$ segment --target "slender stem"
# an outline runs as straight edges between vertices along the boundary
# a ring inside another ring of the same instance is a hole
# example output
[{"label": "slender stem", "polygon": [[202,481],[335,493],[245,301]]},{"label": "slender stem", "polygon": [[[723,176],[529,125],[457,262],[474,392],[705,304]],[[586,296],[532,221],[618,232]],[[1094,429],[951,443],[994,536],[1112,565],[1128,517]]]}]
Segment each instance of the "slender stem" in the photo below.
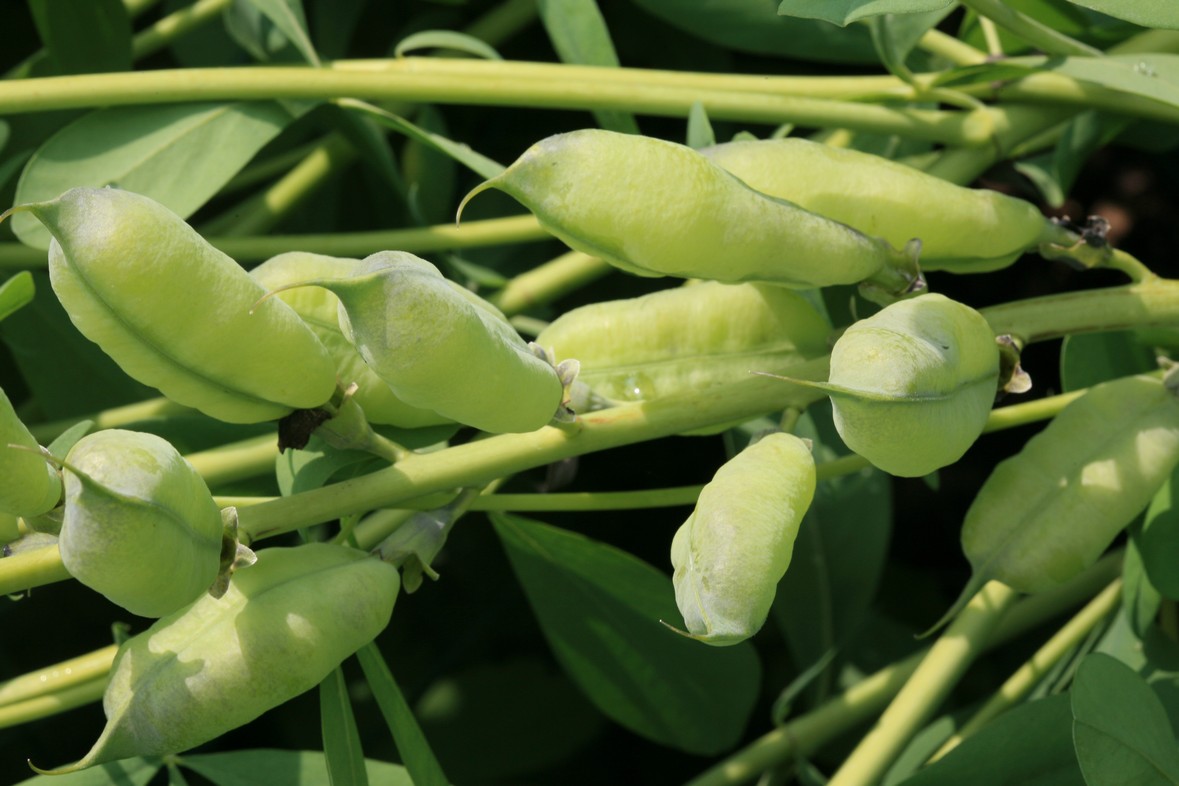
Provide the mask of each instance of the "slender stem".
[{"label": "slender stem", "polygon": [[101,699],[106,689],[107,679],[105,675],[100,678],[93,679],[56,692],[5,705],[0,706],[0,728],[13,726],[62,713],[68,710],[95,702]]},{"label": "slender stem", "polygon": [[137,61],[157,52],[172,42],[192,31],[217,19],[223,10],[229,6],[232,0],[198,0],[192,4],[163,17],[153,24],[137,33],[132,39],[132,59]]},{"label": "slender stem", "polygon": [[932,716],[970,664],[981,652],[1001,616],[1015,601],[1018,593],[998,582],[989,582],[971,601],[932,647],[873,728],[860,742],[829,782],[829,786],[869,786],[877,782],[911,738]]},{"label": "slender stem", "polygon": [[880,133],[890,133],[954,145],[983,145],[989,140],[994,121],[988,109],[967,112],[888,107],[792,96],[655,86],[634,82],[508,79],[478,76],[479,61],[465,61],[469,73],[462,75],[415,73],[407,67],[377,71],[330,68],[264,67],[170,70],[38,78],[0,83],[0,115],[69,108],[217,100],[358,98],[488,106],[526,106],[534,108],[597,110],[618,109],[660,116],[684,117],[699,102],[713,118],[777,124],[785,122],[817,126],[833,125]]},{"label": "slender stem", "polygon": [[6,706],[60,691],[96,679],[106,677],[118,648],[117,644],[105,647],[0,683],[0,707]]},{"label": "slender stem", "polygon": [[275,459],[278,455],[276,435],[267,434],[204,451],[188,454],[186,458],[211,487],[253,477],[273,471]]},{"label": "slender stem", "polygon": [[927,52],[944,58],[957,66],[967,66],[983,64],[987,61],[987,53],[981,51],[955,37],[948,35],[936,29],[929,29],[918,42],[918,47]]},{"label": "slender stem", "polygon": [[165,398],[155,398],[76,417],[34,424],[29,426],[30,432],[40,444],[46,445],[69,428],[84,420],[93,420],[95,430],[122,427],[135,422],[165,418],[180,415],[196,415],[196,411],[173,402]]},{"label": "slender stem", "polygon": [[[278,235],[243,237],[211,237],[206,240],[239,262],[259,262],[281,253],[296,249],[309,252],[349,257],[363,257],[381,250],[392,248],[420,253],[431,251],[531,242],[552,239],[532,214],[465,222],[458,226],[450,223],[417,228],[336,234]],[[15,243],[0,243],[0,269],[45,267],[47,260],[46,252]]]},{"label": "slender stem", "polygon": [[489,300],[508,316],[520,313],[534,306],[548,303],[612,272],[614,268],[603,260],[578,251],[571,251],[515,277]]},{"label": "slender stem", "polygon": [[1120,578],[1115,580],[1066,624],[1008,679],[976,713],[930,758],[930,762],[940,759],[965,739],[975,733],[991,720],[1023,700],[1042,679],[1046,673],[1116,609],[1120,601],[1122,582]]},{"label": "slender stem", "polygon": [[[882,709],[903,686],[929,652],[928,647],[861,680],[842,694],[827,701],[815,709],[765,734],[747,746],[690,781],[686,786],[735,786],[758,777],[762,772],[796,758],[808,756],[839,736],[847,733]],[[986,645],[993,648],[1032,629],[1092,596],[1120,572],[1120,554],[1111,554],[1067,584],[1020,601],[1000,621]]]},{"label": "slender stem", "polygon": [[58,547],[53,545],[21,552],[0,559],[0,595],[13,594],[71,578],[69,573],[62,563]]},{"label": "slender stem", "polygon": [[538,11],[535,0],[507,0],[494,6],[482,16],[475,20],[465,28],[464,33],[494,45],[507,40],[529,26],[537,19]]},{"label": "slender stem", "polygon": [[973,10],[982,17],[989,19],[1030,44],[1049,54],[1088,56],[1102,56],[1103,52],[1063,34],[1040,22],[1006,5],[1000,0],[961,0],[963,5]]},{"label": "slender stem", "polygon": [[1156,274],[1135,257],[1120,249],[1113,249],[1110,259],[1104,266],[1109,268],[1118,270],[1126,274],[1133,283],[1140,283],[1157,278]]}]

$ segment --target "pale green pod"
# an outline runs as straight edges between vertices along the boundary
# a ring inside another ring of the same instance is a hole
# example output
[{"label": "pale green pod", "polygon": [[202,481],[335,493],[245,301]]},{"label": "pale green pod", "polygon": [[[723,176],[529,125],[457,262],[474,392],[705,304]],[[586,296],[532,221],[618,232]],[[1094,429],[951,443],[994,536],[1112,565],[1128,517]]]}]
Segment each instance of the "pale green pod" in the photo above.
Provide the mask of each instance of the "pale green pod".
[{"label": "pale green pod", "polygon": [[221,514],[202,478],[171,444],[153,434],[114,429],[100,431],[82,438],[72,448],[64,461],[65,501],[59,544],[62,562],[73,577],[126,610],[145,617],[160,617],[186,605],[205,592],[216,579],[220,565],[223,528]]},{"label": "pale green pod", "polygon": [[116,189],[75,188],[52,201],[20,206],[42,221],[54,236],[49,253],[49,270],[53,289],[80,333],[96,343],[132,377],[159,390],[168,398],[227,422],[259,422],[282,417],[294,409],[318,407],[329,400],[336,386],[333,361],[313,333],[285,303],[273,299],[250,312],[266,291],[230,258],[213,247],[173,212],[146,197]]},{"label": "pale green pod", "polygon": [[724,464],[702,490],[694,510],[675,535],[670,548],[676,601],[690,636],[713,646],[731,645],[749,638],[763,626],[775,595],[777,585],[788,568],[799,526],[813,498],[816,483],[815,466],[808,444],[793,435],[778,433],[766,436]]},{"label": "pale green pod", "polygon": [[992,329],[978,311],[938,294],[927,294],[893,304],[849,327],[836,343],[831,354],[829,383],[815,385],[831,394],[835,426],[847,446],[887,473],[905,477],[921,476],[957,461],[982,433],[996,394],[999,372],[999,352]]},{"label": "pale green pod", "polygon": [[627,271],[648,276],[668,275],[709,279],[726,282],[763,281],[804,288],[856,283],[871,279],[893,293],[905,292],[913,283],[912,262],[886,242],[789,203],[757,192],[690,147],[648,137],[591,129],[551,136],[532,146],[504,172],[475,189],[463,202],[487,188],[498,188],[517,199],[536,215],[542,226],[575,249],[599,257]]},{"label": "pale green pod", "polygon": [[1063,584],[1093,564],[1117,536],[1150,501],[1179,461],[1179,398],[1158,378],[1141,376],[1123,378],[1098,385],[1070,404],[1014,456],[998,464],[980,490],[965,517],[961,535],[963,549],[973,568],[972,587],[994,578],[1021,592],[1039,592]]},{"label": "pale green pod", "polygon": [[342,332],[355,345],[362,358],[402,401],[414,406],[430,409],[445,417],[492,433],[527,432],[547,425],[560,408],[564,387],[553,365],[537,356],[493,305],[483,303],[475,294],[460,292],[430,263],[405,252],[389,252],[371,255],[353,277],[332,279],[316,279],[305,282],[331,290],[340,298],[339,319]]},{"label": "pale green pod", "polygon": [[315,686],[348,656],[370,641],[388,624],[400,582],[395,568],[361,552],[331,544],[308,544],[293,548],[275,548],[258,551],[256,564],[236,571],[226,593],[218,599],[206,594],[189,606],[157,621],[146,631],[126,641],[117,653],[103,701],[107,724],[93,748],[78,763],[53,771],[61,773],[131,756],[158,756],[182,752],[222,735]]},{"label": "pale green pod", "polygon": [[[309,326],[335,361],[337,378],[347,385],[355,382],[359,386],[353,396],[369,422],[411,428],[441,424],[449,421],[432,410],[410,406],[399,399],[393,392],[369,367],[341,331],[338,319],[339,298],[327,289],[316,287],[300,287],[279,292],[276,296],[292,307]],[[268,291],[316,278],[348,277],[362,265],[362,260],[336,257],[306,252],[288,252],[272,258],[250,271],[250,276]]]},{"label": "pale green pod", "polygon": [[787,139],[736,141],[704,149],[700,152],[758,191],[787,200],[900,247],[914,237],[921,240],[920,264],[923,270],[945,270],[957,273],[979,273],[1003,268],[1057,234],[1054,225],[1031,203],[990,190],[962,187],[903,164],[852,149],[838,148],[805,139]]},{"label": "pale green pod", "polygon": [[595,303],[575,309],[554,320],[535,340],[558,360],[575,357],[580,363],[579,379],[603,397],[616,400],[655,399],[746,378],[753,371],[787,374],[794,365],[827,354],[830,325],[804,297],[788,289],[770,284],[701,282],[635,298]]},{"label": "pale green pod", "polygon": [[30,518],[46,513],[58,504],[62,491],[61,480],[57,470],[39,454],[41,447],[19,418],[6,394],[0,388],[0,514]]}]

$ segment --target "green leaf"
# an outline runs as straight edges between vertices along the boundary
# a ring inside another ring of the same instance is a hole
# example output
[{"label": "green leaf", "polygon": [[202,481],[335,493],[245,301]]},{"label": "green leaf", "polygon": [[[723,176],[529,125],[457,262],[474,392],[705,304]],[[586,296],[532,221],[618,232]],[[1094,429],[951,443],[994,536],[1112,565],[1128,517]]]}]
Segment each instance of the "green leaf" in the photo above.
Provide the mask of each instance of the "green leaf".
[{"label": "green leaf", "polygon": [[716,144],[715,134],[703,105],[697,101],[692,104],[688,117],[686,145],[694,149],[699,149],[712,146]]},{"label": "green leaf", "polygon": [[[598,7],[596,0],[538,0],[537,7],[543,24],[551,42],[561,61],[568,64],[619,67],[619,61],[608,29]],[[632,114],[619,110],[597,110],[592,114],[603,129],[624,133],[639,133],[639,128]]]},{"label": "green leaf", "polygon": [[125,71],[131,68],[131,22],[122,0],[89,0],[83,3],[72,0],[29,0],[29,6],[39,35],[48,52],[50,60],[57,74],[71,74]]},{"label": "green leaf", "polygon": [[778,8],[778,14],[796,17],[821,20],[841,26],[845,26],[857,20],[887,14],[905,14],[929,12],[944,9],[951,5],[954,0],[824,0],[818,3],[813,0],[782,0]]},{"label": "green leaf", "polygon": [[1152,585],[1164,596],[1172,600],[1179,600],[1179,499],[1176,499],[1175,490],[1179,488],[1179,467],[1177,467],[1152,500],[1147,510],[1143,525],[1135,540],[1140,550],[1142,566]]},{"label": "green leaf", "polygon": [[[301,0],[238,0],[238,5],[246,3],[271,22],[278,32],[297,49],[304,59],[311,65],[319,67],[321,63],[308,35],[306,20]],[[255,56],[259,56],[255,49],[251,49]],[[264,52],[260,59],[268,59]]]},{"label": "green leaf", "polygon": [[[270,749],[251,749],[226,753],[186,755],[177,758],[180,765],[208,779],[218,786],[256,786],[260,781],[287,786],[331,786],[324,754],[318,751],[297,751]],[[404,767],[370,759],[365,761],[369,781],[380,786],[422,786],[413,781]]]},{"label": "green leaf", "polygon": [[928,30],[934,27],[956,7],[952,4],[948,6],[923,13],[905,14],[883,14],[870,18],[869,22],[873,43],[885,67],[892,73],[907,82],[913,82],[913,74],[906,64],[906,60],[921,38]]},{"label": "green leaf", "polygon": [[753,649],[747,643],[716,649],[674,634],[660,622],[679,619],[670,578],[632,555],[577,534],[512,515],[491,514],[492,522],[554,654],[572,679],[604,713],[622,725],[656,742],[706,756],[729,749],[739,740],[759,689],[760,667]]},{"label": "green leaf", "polygon": [[1091,654],[1084,659],[1078,669],[1071,692],[1074,739],[1078,761],[1089,786],[1118,786],[1125,784],[1171,786],[1179,781],[1179,749],[1165,712],[1157,696],[1146,682],[1128,666],[1107,655]]},{"label": "green leaf", "polygon": [[338,666],[319,685],[321,730],[329,779],[332,786],[367,786],[368,782],[362,747],[346,684],[342,670]]},{"label": "green leaf", "polygon": [[1145,27],[1154,28],[1179,29],[1179,5],[1172,0],[1069,0],[1074,4]]},{"label": "green leaf", "polygon": [[666,22],[691,34],[722,47],[755,54],[829,62],[872,64],[877,62],[868,30],[859,26],[842,30],[828,23],[777,15],[778,0],[634,0],[636,5]]},{"label": "green leaf", "polygon": [[28,271],[22,271],[7,279],[0,287],[0,320],[4,319],[19,309],[32,302],[35,295],[35,287],[32,273]]},{"label": "green leaf", "polygon": [[1142,551],[1140,546],[1141,530],[1140,526],[1134,526],[1131,531],[1123,561],[1123,571],[1122,608],[1134,631],[1139,637],[1143,637],[1154,624],[1161,602],[1161,595],[1151,582],[1143,563]]},{"label": "green leaf", "polygon": [[349,42],[353,37],[368,0],[311,0],[311,16],[314,35],[313,39],[318,43],[318,49],[327,59],[338,59],[347,56]]},{"label": "green leaf", "polygon": [[402,759],[416,786],[446,786],[449,782],[408,704],[375,643],[370,643],[358,651],[357,657]]},{"label": "green leaf", "polygon": [[1116,331],[1114,332],[1070,335],[1065,338],[1061,352],[1060,369],[1062,385],[1065,391],[1079,390],[1112,379],[1153,370],[1158,366],[1152,352],[1137,341],[1133,331]]},{"label": "green leaf", "polygon": [[[261,101],[236,104],[183,104],[167,106],[121,107],[94,111],[71,123],[44,143],[26,165],[17,188],[15,202],[24,203],[53,199],[72,187],[112,185],[153,198],[185,219],[213,196],[263,147],[290,123],[293,116],[275,102]],[[49,231],[29,213],[18,213],[12,217],[13,229],[24,243],[42,249],[49,248]]]},{"label": "green leaf", "polygon": [[275,473],[281,494],[286,496],[321,487],[337,474],[348,468],[356,469],[374,462],[374,456],[364,451],[338,449],[324,443],[319,437],[313,436],[304,449],[288,449],[276,457]]},{"label": "green leaf", "polygon": [[[791,564],[779,587],[770,613],[784,633],[795,662],[800,668],[816,662],[830,650],[843,648],[857,634],[875,597],[888,553],[892,524],[891,484],[887,475],[872,467],[849,475],[822,480],[817,484],[815,496],[799,530]],[[812,406],[800,419],[795,434],[812,440],[815,459],[820,462],[837,458],[843,446],[832,425],[829,404]],[[820,696],[828,693],[830,683],[820,683]]]},{"label": "green leaf", "polygon": [[1122,132],[1129,124],[1130,120],[1089,111],[1079,115],[1068,123],[1061,138],[1053,150],[1015,163],[1016,169],[1030,179],[1037,187],[1048,204],[1057,208],[1062,206],[1076,179],[1091,154],[1104,147]]},{"label": "green leaf", "polygon": [[152,780],[163,764],[159,759],[132,758],[117,761],[70,773],[59,775],[38,775],[20,782],[17,786],[143,786]]},{"label": "green leaf", "polygon": [[[407,187],[415,218],[426,224],[438,224],[453,220],[455,207],[457,203],[456,192],[457,167],[454,158],[417,139],[410,139],[403,148],[401,160],[404,182]],[[429,105],[422,107],[417,116],[417,124],[424,132],[434,134],[442,138],[448,138],[448,129],[444,115]]]},{"label": "green leaf", "polygon": [[480,39],[465,33],[447,30],[425,30],[410,35],[398,42],[394,50],[394,57],[400,58],[410,51],[421,49],[445,49],[452,50],[489,60],[503,60],[502,56],[491,45]]},{"label": "green leaf", "polygon": [[989,723],[942,758],[902,782],[902,786],[993,786],[997,784],[1018,784],[1022,786],[1086,786],[1073,752],[1071,720],[1068,696],[1058,695],[1018,706]]},{"label": "green leaf", "polygon": [[1172,106],[1179,106],[1179,55],[1148,53],[1150,54],[1112,55],[1100,58],[1072,57],[1051,60],[1046,65],[1047,69],[1083,81]]}]

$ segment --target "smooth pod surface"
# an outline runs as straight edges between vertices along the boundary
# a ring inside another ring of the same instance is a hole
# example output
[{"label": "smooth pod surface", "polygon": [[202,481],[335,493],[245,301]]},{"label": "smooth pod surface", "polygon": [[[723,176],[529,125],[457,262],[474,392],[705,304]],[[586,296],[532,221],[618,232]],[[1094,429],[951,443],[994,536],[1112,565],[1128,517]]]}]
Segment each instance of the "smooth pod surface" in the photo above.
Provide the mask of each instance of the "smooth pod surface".
[{"label": "smooth pod surface", "polygon": [[[371,370],[341,331],[338,318],[339,300],[334,293],[321,287],[300,287],[279,292],[276,296],[288,304],[309,326],[334,359],[337,376],[345,385],[355,382],[359,387],[353,396],[370,422],[408,428],[440,424],[449,421],[430,409],[410,406],[399,399],[384,381]],[[348,277],[362,265],[362,260],[336,257],[306,252],[288,252],[272,258],[251,270],[248,274],[268,291],[316,278]]]},{"label": "smooth pod surface", "polygon": [[84,758],[60,773],[126,757],[164,755],[188,750],[233,729],[315,686],[338,664],[376,636],[389,622],[399,585],[397,569],[359,551],[331,544],[307,544],[293,548],[274,548],[258,551],[256,564],[236,571],[225,595],[218,599],[207,595],[123,643],[116,657],[103,701],[107,724],[98,741]]},{"label": "smooth pod surface", "polygon": [[[39,455],[40,446],[19,418],[6,394],[0,388],[0,513],[22,517],[34,517],[47,512],[57,505],[62,493],[62,485],[58,471]],[[17,444],[20,448],[8,447]]]},{"label": "smooth pod surface", "polygon": [[479,186],[467,199],[487,188],[497,188],[514,197],[533,212],[544,227],[573,248],[604,259],[625,270],[647,276],[667,275],[702,278],[726,282],[765,281],[805,288],[854,283],[882,277],[896,291],[904,290],[908,282],[895,271],[910,263],[886,242],[789,203],[757,192],[696,151],[683,145],[643,136],[589,129],[552,136],[535,144],[500,175]]},{"label": "smooth pod surface", "polygon": [[130,612],[147,617],[161,617],[193,601],[210,587],[219,572],[223,527],[221,515],[202,477],[168,442],[152,434],[113,429],[94,433],[80,439],[66,456],[64,513],[59,542],[62,562],[73,577]]},{"label": "smooth pod surface", "polygon": [[672,539],[671,554],[676,601],[691,637],[712,645],[731,645],[750,637],[762,627],[772,603],[778,583],[788,568],[799,526],[813,498],[816,481],[814,462],[807,444],[793,435],[778,433],[766,436],[724,464],[700,493],[695,509]]},{"label": "smooth pod surface", "polygon": [[927,294],[892,304],[876,314],[851,325],[834,345],[831,357],[829,383],[822,388],[831,393],[835,426],[848,447],[891,475],[919,477],[958,460],[980,435],[994,402],[999,372],[999,353],[991,327],[977,311],[938,294]]},{"label": "smooth pod surface", "polygon": [[133,378],[158,389],[172,400],[228,422],[259,422],[282,417],[293,409],[318,407],[328,401],[335,388],[335,364],[313,333],[285,303],[272,299],[251,310],[266,291],[230,258],[214,248],[174,213],[148,198],[123,190],[76,188],[49,202],[21,206],[45,224],[54,237],[48,256],[52,287],[79,331],[102,348]]},{"label": "smooth pod surface", "polygon": [[759,192],[784,199],[901,247],[913,237],[922,240],[920,263],[923,270],[943,270],[962,273],[984,272],[1005,267],[1024,252],[1035,248],[1052,229],[1049,220],[1031,203],[990,190],[965,188],[900,163],[853,149],[838,148],[802,138],[736,141],[705,148],[700,152]]},{"label": "smooth pod surface", "polygon": [[980,490],[965,517],[961,535],[963,549],[973,568],[972,585],[994,578],[1021,592],[1038,592],[1063,584],[1094,563],[1124,527],[1146,506],[1179,461],[1179,398],[1156,377],[1127,377],[1095,386],[1060,412],[1041,432],[1029,439],[1019,453],[997,465]]},{"label": "smooth pod surface", "polygon": [[699,282],[634,298],[590,304],[563,314],[538,335],[536,341],[557,359],[575,358],[580,361],[579,379],[600,395],[617,400],[652,399],[691,391],[749,376],[751,370],[786,374],[793,365],[828,353],[829,323],[800,295],[781,286],[747,283],[732,285],[715,282]]},{"label": "smooth pod surface", "polygon": [[561,403],[564,388],[553,366],[533,353],[509,322],[492,306],[471,293],[462,294],[430,263],[405,252],[382,252],[368,257],[355,275],[342,279],[320,279],[313,282],[334,292],[340,299],[339,319],[342,332],[353,342],[363,359],[404,403],[432,410],[449,419],[493,433],[528,432],[549,424]]}]

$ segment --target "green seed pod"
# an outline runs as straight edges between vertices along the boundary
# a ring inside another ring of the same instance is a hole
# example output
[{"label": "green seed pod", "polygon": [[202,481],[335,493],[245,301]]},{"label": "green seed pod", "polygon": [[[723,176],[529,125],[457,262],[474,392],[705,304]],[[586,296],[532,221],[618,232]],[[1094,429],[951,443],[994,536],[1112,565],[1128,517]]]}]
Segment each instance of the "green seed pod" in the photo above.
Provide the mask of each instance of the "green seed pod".
[{"label": "green seed pod", "polygon": [[6,394],[0,388],[0,514],[30,518],[46,513],[58,504],[62,491],[61,480],[57,470],[38,454],[40,446],[19,418]]},{"label": "green seed pod", "polygon": [[74,445],[64,461],[65,501],[59,546],[63,564],[74,578],[130,612],[147,617],[161,617],[193,601],[215,581],[220,565],[223,528],[221,514],[201,476],[168,442],[152,434],[113,429],[89,434]]},{"label": "green seed pod", "polygon": [[[338,378],[346,384],[356,383],[358,388],[353,397],[369,422],[411,428],[441,424],[449,421],[432,410],[410,406],[399,399],[392,391],[367,365],[341,331],[338,319],[339,298],[327,289],[311,287],[301,287],[280,292],[276,295],[296,311],[310,327],[335,360]],[[305,252],[288,252],[272,258],[250,271],[250,276],[266,290],[276,290],[288,285],[312,279],[346,277],[354,273],[362,264],[361,260],[335,257]]]},{"label": "green seed pod", "polygon": [[922,476],[958,460],[981,434],[996,395],[999,372],[999,352],[992,329],[977,311],[938,294],[927,294],[891,305],[848,328],[833,347],[828,384],[806,382],[831,394],[835,426],[847,446],[887,473],[904,477]]},{"label": "green seed pod", "polygon": [[315,408],[328,401],[335,389],[334,363],[311,331],[284,302],[267,302],[251,314],[251,309],[266,291],[231,259],[210,245],[178,216],[147,197],[116,189],[74,188],[53,201],[19,206],[41,220],[55,237],[48,254],[52,288],[82,334],[96,343],[132,377],[163,392],[168,398],[222,420],[237,423],[259,422],[279,418],[297,408]]},{"label": "green seed pod", "polygon": [[696,277],[727,282],[764,281],[805,288],[872,280],[894,293],[909,291],[916,277],[910,260],[883,241],[789,203],[755,191],[702,155],[686,146],[647,137],[591,129],[557,135],[538,142],[501,174],[476,188],[462,202],[491,187],[503,190],[531,209],[544,227],[573,248],[603,259],[638,275]]},{"label": "green seed pod", "polygon": [[676,600],[690,636],[711,645],[730,645],[749,638],[762,627],[775,595],[776,587],[789,566],[799,526],[813,498],[816,482],[814,462],[808,444],[791,434],[775,433],[750,446],[722,466],[700,494],[695,509],[673,537],[671,552]]},{"label": "green seed pod", "polygon": [[353,549],[327,544],[309,544],[293,548],[275,548],[258,551],[256,564],[236,572],[226,593],[218,599],[206,594],[191,605],[155,622],[148,630],[126,641],[117,653],[103,701],[107,724],[95,745],[78,763],[52,771],[57,774],[131,756],[157,756],[182,752],[228,732],[315,686],[339,663],[377,635],[389,622],[399,584],[396,568]]},{"label": "green seed pod", "polygon": [[1042,431],[1030,439],[1019,453],[995,466],[967,512],[961,534],[963,549],[973,568],[972,587],[994,578],[1021,592],[1039,592],[1065,583],[1094,563],[1124,527],[1146,506],[1179,461],[1179,398],[1159,378],[1141,376],[1124,378],[1097,385],[1060,412]]},{"label": "green seed pod", "polygon": [[908,166],[856,150],[837,148],[804,139],[785,139],[730,142],[705,149],[700,152],[756,190],[786,200],[899,246],[916,237],[922,241],[920,261],[923,270],[945,270],[958,273],[986,272],[1008,266],[1023,253],[1058,235],[1052,223],[1031,203],[989,190],[964,188]]},{"label": "green seed pod", "polygon": [[785,374],[796,364],[828,353],[829,323],[803,297],[788,289],[768,284],[700,282],[635,298],[590,304],[565,313],[539,334],[536,341],[558,359],[575,358],[580,361],[579,379],[603,397],[616,400],[654,399],[747,377],[751,370]]},{"label": "green seed pod", "polygon": [[551,364],[537,356],[495,308],[473,294],[454,287],[433,265],[409,253],[388,251],[368,256],[355,274],[347,278],[313,279],[302,283],[327,288],[340,298],[339,326],[372,370],[407,404],[432,410],[447,418],[493,433],[533,431],[549,423],[557,412],[563,397],[563,383]]}]

